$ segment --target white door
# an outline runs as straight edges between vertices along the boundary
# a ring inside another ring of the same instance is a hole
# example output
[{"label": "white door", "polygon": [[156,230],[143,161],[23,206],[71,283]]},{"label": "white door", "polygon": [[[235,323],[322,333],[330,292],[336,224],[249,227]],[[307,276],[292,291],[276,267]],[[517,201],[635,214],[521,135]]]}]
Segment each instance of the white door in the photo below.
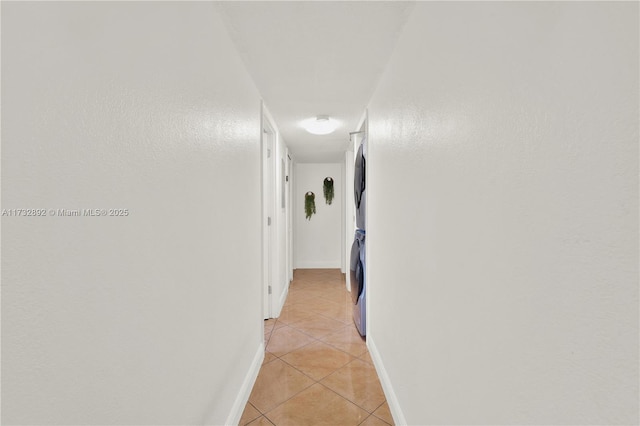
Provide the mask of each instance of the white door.
[{"label": "white door", "polygon": [[274,161],[275,155],[274,151],[275,139],[275,133],[265,120],[262,136],[263,184],[263,297],[263,317],[266,319],[272,317],[272,285],[275,237],[273,229],[274,215],[274,198],[275,190]]}]

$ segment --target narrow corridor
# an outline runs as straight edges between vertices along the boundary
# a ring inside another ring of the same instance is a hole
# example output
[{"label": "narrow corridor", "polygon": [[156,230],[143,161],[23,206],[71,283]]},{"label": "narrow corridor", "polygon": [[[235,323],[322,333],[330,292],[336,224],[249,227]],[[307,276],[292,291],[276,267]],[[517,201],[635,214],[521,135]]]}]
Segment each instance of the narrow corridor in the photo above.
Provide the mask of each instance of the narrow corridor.
[{"label": "narrow corridor", "polygon": [[351,302],[350,293],[346,291],[343,275],[336,269],[300,269],[295,271],[288,296],[279,318],[265,321],[265,358],[239,425],[355,425],[380,426],[393,425],[393,421],[383,392],[364,340],[357,332],[351,317]]}]

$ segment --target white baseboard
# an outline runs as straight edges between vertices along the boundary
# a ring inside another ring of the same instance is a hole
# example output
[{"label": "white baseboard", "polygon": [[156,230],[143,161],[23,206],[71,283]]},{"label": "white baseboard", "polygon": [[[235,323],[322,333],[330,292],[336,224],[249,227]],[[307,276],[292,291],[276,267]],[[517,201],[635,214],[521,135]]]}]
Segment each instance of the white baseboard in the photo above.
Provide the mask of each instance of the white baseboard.
[{"label": "white baseboard", "polygon": [[407,425],[407,422],[402,411],[397,397],[383,363],[374,341],[369,334],[367,335],[366,342],[368,348],[379,378],[395,424],[401,426]]},{"label": "white baseboard", "polygon": [[239,392],[235,400],[230,413],[225,423],[226,426],[234,426],[238,425],[250,395],[263,362],[265,353],[264,343],[260,343],[249,370],[246,375]]},{"label": "white baseboard", "polygon": [[341,269],[340,261],[333,261],[335,262],[327,261],[304,261],[300,262],[296,265],[296,269]]},{"label": "white baseboard", "polygon": [[279,317],[283,306],[285,302],[288,295],[289,286],[290,282],[287,282],[279,300],[278,300],[276,308],[273,312],[273,314],[274,318],[275,318]]}]

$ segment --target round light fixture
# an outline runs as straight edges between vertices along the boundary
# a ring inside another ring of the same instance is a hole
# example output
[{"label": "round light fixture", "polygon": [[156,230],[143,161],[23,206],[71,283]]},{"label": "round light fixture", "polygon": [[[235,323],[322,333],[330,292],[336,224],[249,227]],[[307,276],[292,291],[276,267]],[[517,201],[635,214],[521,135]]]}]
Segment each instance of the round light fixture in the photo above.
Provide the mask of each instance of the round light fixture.
[{"label": "round light fixture", "polygon": [[302,121],[302,127],[308,132],[312,134],[319,135],[324,135],[329,134],[335,131],[339,124],[337,121],[325,115],[319,115],[319,116]]}]

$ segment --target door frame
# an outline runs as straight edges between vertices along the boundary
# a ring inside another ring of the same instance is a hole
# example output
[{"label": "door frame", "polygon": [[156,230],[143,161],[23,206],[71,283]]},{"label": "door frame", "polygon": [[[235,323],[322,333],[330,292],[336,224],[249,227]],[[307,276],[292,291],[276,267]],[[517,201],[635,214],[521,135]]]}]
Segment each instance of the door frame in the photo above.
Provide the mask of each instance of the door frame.
[{"label": "door frame", "polygon": [[287,148],[286,157],[286,216],[286,274],[289,284],[293,279],[293,208],[292,210],[293,198],[292,196],[293,192],[292,188],[293,174],[293,162],[290,151]]}]

